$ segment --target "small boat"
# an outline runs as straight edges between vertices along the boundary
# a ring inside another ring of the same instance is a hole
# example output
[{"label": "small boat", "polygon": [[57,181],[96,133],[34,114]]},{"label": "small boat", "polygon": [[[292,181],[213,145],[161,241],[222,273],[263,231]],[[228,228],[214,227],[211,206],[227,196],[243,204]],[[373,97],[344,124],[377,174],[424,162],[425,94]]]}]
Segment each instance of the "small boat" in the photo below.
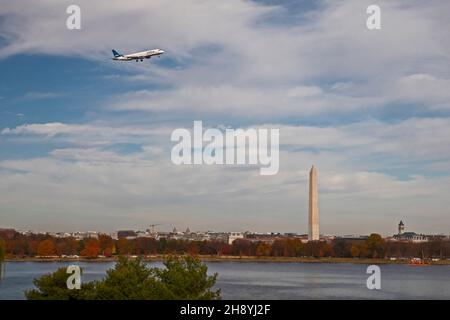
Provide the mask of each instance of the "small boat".
[{"label": "small boat", "polygon": [[428,266],[432,264],[428,261],[423,260],[418,258],[414,258],[410,260],[409,265],[412,266]]},{"label": "small boat", "polygon": [[424,254],[422,249],[422,258],[412,258],[410,261],[409,265],[414,266],[427,266],[431,265],[431,262],[427,260],[424,259]]}]

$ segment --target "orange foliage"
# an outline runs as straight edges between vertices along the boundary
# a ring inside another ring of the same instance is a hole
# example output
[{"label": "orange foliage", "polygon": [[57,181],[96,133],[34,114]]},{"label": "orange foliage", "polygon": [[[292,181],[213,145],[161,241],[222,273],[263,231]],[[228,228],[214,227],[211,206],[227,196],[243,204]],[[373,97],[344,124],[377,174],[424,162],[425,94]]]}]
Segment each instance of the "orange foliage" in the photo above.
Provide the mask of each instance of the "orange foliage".
[{"label": "orange foliage", "polygon": [[82,250],[80,254],[85,257],[92,258],[97,258],[100,252],[100,246],[98,240],[94,239],[91,239],[87,241],[87,242],[84,249]]},{"label": "orange foliage", "polygon": [[40,256],[52,256],[56,254],[56,249],[54,244],[52,240],[44,240],[40,242],[37,249],[37,254]]}]

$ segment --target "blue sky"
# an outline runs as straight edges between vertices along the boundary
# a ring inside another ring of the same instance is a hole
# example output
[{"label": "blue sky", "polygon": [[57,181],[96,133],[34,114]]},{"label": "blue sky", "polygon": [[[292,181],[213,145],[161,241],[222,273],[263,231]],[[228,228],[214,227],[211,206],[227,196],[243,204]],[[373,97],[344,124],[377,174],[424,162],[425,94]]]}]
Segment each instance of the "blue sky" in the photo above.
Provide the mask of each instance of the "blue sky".
[{"label": "blue sky", "polygon": [[[145,229],[149,223],[163,223],[167,229],[189,227],[193,230],[235,230],[307,232],[307,173],[313,162],[318,167],[322,233],[343,234],[378,232],[392,235],[399,220],[403,219],[411,231],[447,234],[450,226],[448,193],[450,189],[450,54],[448,2],[435,0],[425,5],[418,1],[378,1],[382,11],[382,30],[370,31],[365,27],[367,1],[222,1],[136,1],[132,4],[79,1],[82,14],[82,30],[67,30],[65,25],[67,1],[46,0],[37,4],[27,1],[1,3],[0,15],[0,225],[24,229],[63,230],[93,229],[107,231],[123,228]],[[279,175],[263,178],[255,168],[211,166],[174,166],[170,160],[170,133],[177,127],[192,128],[193,120],[202,120],[207,127],[249,127],[280,128],[281,159]],[[163,48],[167,54],[141,63],[111,61],[111,48],[126,53],[155,47]]]}]

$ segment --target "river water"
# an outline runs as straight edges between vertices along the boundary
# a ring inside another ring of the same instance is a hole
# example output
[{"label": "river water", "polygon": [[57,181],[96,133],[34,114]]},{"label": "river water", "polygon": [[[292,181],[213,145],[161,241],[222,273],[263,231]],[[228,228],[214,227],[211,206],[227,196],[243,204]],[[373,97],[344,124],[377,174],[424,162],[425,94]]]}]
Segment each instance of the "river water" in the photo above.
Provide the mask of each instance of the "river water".
[{"label": "river water", "polygon": [[[271,262],[221,262],[207,262],[209,273],[219,273],[216,287],[221,289],[223,299],[450,299],[450,266],[431,266],[417,267],[406,265],[381,265],[381,290],[368,290],[366,284],[366,280],[370,275],[365,273],[368,265],[356,264],[299,263]],[[56,270],[57,268],[74,264],[83,267],[82,282],[103,278],[106,270],[113,267],[114,263],[104,262],[73,262],[69,263],[55,262],[8,262],[3,264],[3,275],[0,281],[0,299],[24,299],[23,291],[33,288],[33,279]],[[155,266],[162,266],[158,261],[148,265]]]}]

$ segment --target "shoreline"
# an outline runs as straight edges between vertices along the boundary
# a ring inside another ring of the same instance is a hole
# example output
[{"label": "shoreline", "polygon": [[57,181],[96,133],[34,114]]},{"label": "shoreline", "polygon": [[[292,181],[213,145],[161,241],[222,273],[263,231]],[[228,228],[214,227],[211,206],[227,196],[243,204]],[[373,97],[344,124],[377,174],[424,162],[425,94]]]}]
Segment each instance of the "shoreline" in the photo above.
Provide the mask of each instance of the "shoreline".
[{"label": "shoreline", "polygon": [[[408,265],[411,261],[408,259],[399,259],[395,260],[385,259],[351,258],[326,258],[292,257],[268,257],[246,256],[203,256],[198,256],[198,258],[205,262],[254,262],[305,263],[329,263],[333,264],[338,263],[363,264],[403,264]],[[76,258],[60,257],[51,257],[47,258],[39,257],[12,257],[4,259],[4,262],[88,262],[99,263],[116,262],[119,257],[86,258],[80,257]],[[142,260],[148,262],[157,261],[162,261],[168,255],[152,255],[150,256],[144,256]],[[431,261],[425,266],[432,265],[450,265],[450,260],[440,260],[436,261]]]}]

